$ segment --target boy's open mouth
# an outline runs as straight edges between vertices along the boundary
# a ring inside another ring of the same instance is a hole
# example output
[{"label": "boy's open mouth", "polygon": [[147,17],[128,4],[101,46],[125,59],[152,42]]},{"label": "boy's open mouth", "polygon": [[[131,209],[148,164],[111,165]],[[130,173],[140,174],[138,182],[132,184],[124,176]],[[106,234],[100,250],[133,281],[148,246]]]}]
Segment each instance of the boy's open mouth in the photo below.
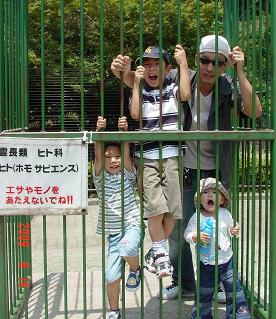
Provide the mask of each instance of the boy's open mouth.
[{"label": "boy's open mouth", "polygon": [[153,81],[157,80],[157,75],[155,74],[150,74],[149,77],[150,80]]}]

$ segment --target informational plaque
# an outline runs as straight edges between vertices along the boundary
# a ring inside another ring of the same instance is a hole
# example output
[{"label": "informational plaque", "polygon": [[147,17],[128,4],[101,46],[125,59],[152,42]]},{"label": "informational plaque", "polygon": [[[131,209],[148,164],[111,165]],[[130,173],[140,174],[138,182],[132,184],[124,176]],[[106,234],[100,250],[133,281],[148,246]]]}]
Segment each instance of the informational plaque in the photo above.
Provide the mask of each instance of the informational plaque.
[{"label": "informational plaque", "polygon": [[88,151],[87,144],[83,143],[81,139],[71,139],[21,138],[0,137],[0,215],[56,215],[79,214],[86,214],[88,198]]}]

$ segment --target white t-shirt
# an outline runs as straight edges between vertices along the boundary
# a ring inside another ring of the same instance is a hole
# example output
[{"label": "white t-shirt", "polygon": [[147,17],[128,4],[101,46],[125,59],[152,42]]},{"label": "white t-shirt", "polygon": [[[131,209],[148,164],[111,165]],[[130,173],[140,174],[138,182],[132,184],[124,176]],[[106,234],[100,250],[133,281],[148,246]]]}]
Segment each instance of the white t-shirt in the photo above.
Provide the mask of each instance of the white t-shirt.
[{"label": "white t-shirt", "polygon": [[[218,265],[223,264],[228,262],[232,256],[233,252],[231,246],[231,239],[232,235],[230,233],[230,227],[234,225],[233,219],[231,213],[227,209],[223,208],[219,208],[218,217],[218,245],[219,249],[218,254]],[[205,264],[215,265],[215,245],[216,239],[215,234],[216,230],[216,220],[212,217],[214,224],[213,235],[211,239],[211,246],[209,255],[201,254],[199,259]],[[187,242],[191,244],[196,245],[192,239],[193,234],[197,232],[197,213],[194,213],[190,220],[186,229],[184,233],[184,237]],[[205,216],[200,212],[200,224],[207,221],[211,216]]]},{"label": "white t-shirt", "polygon": [[[216,168],[215,158],[215,154],[212,141],[200,141],[200,169],[211,170]],[[204,131],[208,131],[207,123],[211,108],[213,91],[207,96],[203,96],[200,92],[200,130]],[[183,157],[183,163],[184,167],[195,169],[197,168],[197,141],[186,141],[187,148]],[[195,92],[195,98],[193,106],[191,107],[191,111],[192,121],[190,130],[193,131],[197,130],[197,123],[198,119],[197,112],[197,89]]]}]

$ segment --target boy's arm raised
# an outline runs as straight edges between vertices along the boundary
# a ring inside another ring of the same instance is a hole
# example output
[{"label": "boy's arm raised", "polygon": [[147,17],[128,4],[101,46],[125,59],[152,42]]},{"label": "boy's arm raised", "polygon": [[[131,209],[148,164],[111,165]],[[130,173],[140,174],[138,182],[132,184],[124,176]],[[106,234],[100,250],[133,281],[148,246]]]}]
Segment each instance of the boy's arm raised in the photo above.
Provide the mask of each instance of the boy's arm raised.
[{"label": "boy's arm raised", "polygon": [[[129,142],[124,142],[124,166],[129,172],[133,172],[134,168],[133,166],[133,162],[130,155],[130,151]],[[118,126],[119,130],[123,131],[127,131],[128,129],[127,117],[120,117],[118,120]]]},{"label": "boy's arm raised", "polygon": [[121,78],[121,72],[123,72],[123,81],[128,87],[132,88],[134,83],[134,79],[135,73],[134,71],[131,71],[131,61],[129,57],[127,56],[118,55],[112,62],[111,67],[111,69],[114,75],[119,79]]},{"label": "boy's arm raised", "polygon": [[179,88],[178,90],[180,99],[182,102],[185,101],[189,100],[191,97],[191,90],[190,85],[189,70],[185,51],[181,45],[177,44],[175,50],[174,57],[179,66],[180,74]]},{"label": "boy's arm raised", "polygon": [[[94,164],[95,174],[97,177],[100,173],[101,167],[101,142],[95,142],[95,159]],[[106,119],[102,118],[104,117],[99,116],[97,121],[96,130],[98,132],[105,129],[106,125]]]},{"label": "boy's arm raised", "polygon": [[139,118],[139,103],[140,99],[139,92],[139,88],[141,79],[144,77],[144,72],[145,70],[143,66],[138,66],[135,72],[135,77],[134,82],[133,91],[130,104],[130,113],[132,118],[136,120],[140,119]]}]

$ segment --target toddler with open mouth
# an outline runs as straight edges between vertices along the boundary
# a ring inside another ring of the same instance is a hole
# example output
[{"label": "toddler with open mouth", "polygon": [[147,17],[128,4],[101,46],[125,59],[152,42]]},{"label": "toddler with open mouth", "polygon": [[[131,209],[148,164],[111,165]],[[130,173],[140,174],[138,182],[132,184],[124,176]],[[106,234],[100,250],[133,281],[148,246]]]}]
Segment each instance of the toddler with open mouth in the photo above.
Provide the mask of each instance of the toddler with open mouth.
[{"label": "toddler with open mouth", "polygon": [[[184,236],[185,240],[191,244],[196,245],[199,237],[200,247],[200,285],[200,319],[212,318],[212,304],[215,286],[215,273],[216,253],[218,256],[218,282],[222,282],[226,295],[226,318],[232,318],[233,310],[233,271],[232,260],[233,252],[231,246],[231,237],[239,235],[239,225],[234,223],[231,213],[227,209],[230,203],[230,198],[228,193],[224,186],[214,178],[210,178],[200,179],[200,212],[195,212],[191,218],[185,231]],[[250,318],[247,302],[238,278],[237,277],[235,294],[236,298],[236,318]],[[197,318],[196,302],[193,307],[192,318]],[[218,251],[216,251],[216,226],[218,229]],[[197,224],[198,216],[200,223],[200,233],[197,232]],[[197,192],[195,195],[195,206],[197,206]],[[218,200],[216,197],[218,192]]]}]

